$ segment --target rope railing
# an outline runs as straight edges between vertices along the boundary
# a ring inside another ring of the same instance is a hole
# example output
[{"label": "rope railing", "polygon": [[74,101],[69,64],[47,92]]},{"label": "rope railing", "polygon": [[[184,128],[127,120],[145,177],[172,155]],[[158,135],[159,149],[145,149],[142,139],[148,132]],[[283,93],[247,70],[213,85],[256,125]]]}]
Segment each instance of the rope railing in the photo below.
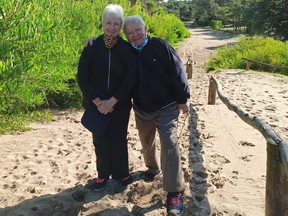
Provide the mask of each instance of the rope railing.
[{"label": "rope railing", "polygon": [[210,79],[208,100],[208,104],[215,104],[216,96],[216,91],[220,99],[228,108],[229,110],[233,111],[245,122],[251,126],[256,129],[263,135],[266,140],[267,144],[267,157],[266,180],[265,210],[265,216],[288,216],[288,148],[288,142],[280,137],[266,122],[244,110],[241,106],[238,106],[234,103],[223,93],[221,85],[219,81],[212,75]]}]

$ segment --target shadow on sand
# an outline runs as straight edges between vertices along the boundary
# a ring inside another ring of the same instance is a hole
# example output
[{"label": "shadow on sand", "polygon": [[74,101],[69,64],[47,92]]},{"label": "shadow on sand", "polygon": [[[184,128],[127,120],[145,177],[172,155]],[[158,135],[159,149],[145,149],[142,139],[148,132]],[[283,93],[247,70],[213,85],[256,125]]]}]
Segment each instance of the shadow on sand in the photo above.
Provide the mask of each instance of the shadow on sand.
[{"label": "shadow on sand", "polygon": [[198,117],[197,112],[191,104],[190,106],[190,114],[191,118],[189,123],[190,131],[190,135],[189,158],[189,164],[191,168],[192,172],[192,179],[190,182],[191,199],[187,203],[187,207],[185,211],[185,216],[194,216],[198,215],[205,216],[209,216],[211,211],[210,205],[208,200],[206,196],[207,188],[207,179],[208,175],[205,170],[204,164],[204,160],[202,154],[202,145],[200,139],[200,134],[197,128],[198,122]]},{"label": "shadow on sand", "polygon": [[[106,187],[102,190],[97,192],[93,191],[91,187],[93,182],[92,180],[85,185],[78,185],[74,187],[66,189],[59,193],[55,194],[49,194],[25,200],[22,202],[16,205],[0,209],[0,215],[7,216],[76,216],[81,215],[92,216],[144,216],[145,214],[161,208],[165,211],[164,205],[165,201],[165,196],[159,194],[151,205],[143,207],[138,206],[136,202],[133,201],[133,196],[141,196],[141,184],[143,184],[140,177],[142,172],[135,172],[131,173],[134,179],[134,182],[132,186],[128,188],[124,187],[119,181],[111,180],[108,182]],[[190,105],[190,115],[191,117],[189,122],[190,132],[189,157],[189,163],[191,170],[193,176],[189,184],[191,194],[186,199],[186,204],[183,216],[191,216],[198,215],[205,216],[210,214],[210,205],[205,195],[207,190],[207,181],[206,179],[208,175],[205,171],[202,154],[202,145],[200,139],[200,134],[197,128],[198,116],[196,111],[192,105]],[[122,207],[115,208],[112,203],[108,206],[98,201],[108,196],[113,196],[120,193],[123,203]],[[125,205],[125,203],[130,203],[130,211]],[[163,186],[159,183],[155,183],[157,188]],[[131,205],[133,206],[131,211]]]},{"label": "shadow on sand", "polygon": [[[118,194],[123,194],[123,201],[129,202],[130,197],[129,190],[118,181],[114,180],[110,180],[107,185],[103,190],[96,192],[92,190],[93,181],[91,180],[85,185],[78,185],[72,188],[68,188],[57,194],[50,194],[28,199],[16,205],[0,209],[0,215],[3,216],[76,216],[81,215],[92,216],[128,216],[143,215],[146,213],[162,207],[162,200],[158,200],[157,202],[146,208],[142,208],[136,205],[135,204],[131,212],[126,207],[116,208],[107,208],[107,206],[100,206],[102,205],[96,202],[107,196],[112,196]],[[141,172],[130,173],[134,177],[134,182],[139,181]],[[89,208],[85,207],[85,204],[89,204]]]}]

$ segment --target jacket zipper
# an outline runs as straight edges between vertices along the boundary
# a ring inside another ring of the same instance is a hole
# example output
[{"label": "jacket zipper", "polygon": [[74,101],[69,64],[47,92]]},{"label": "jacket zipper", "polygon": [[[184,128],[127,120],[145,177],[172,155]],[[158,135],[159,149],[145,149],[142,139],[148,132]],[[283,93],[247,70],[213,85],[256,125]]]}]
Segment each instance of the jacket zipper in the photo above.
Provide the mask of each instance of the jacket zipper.
[{"label": "jacket zipper", "polygon": [[111,51],[109,48],[109,52],[108,67],[108,78],[107,83],[108,89],[108,93],[110,93],[110,80],[111,66]]}]

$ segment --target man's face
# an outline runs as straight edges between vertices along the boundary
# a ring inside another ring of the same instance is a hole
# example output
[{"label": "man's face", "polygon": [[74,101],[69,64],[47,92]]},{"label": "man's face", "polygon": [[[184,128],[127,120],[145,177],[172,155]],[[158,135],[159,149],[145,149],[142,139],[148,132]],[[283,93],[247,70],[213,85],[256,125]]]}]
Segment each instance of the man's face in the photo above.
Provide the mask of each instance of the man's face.
[{"label": "man's face", "polygon": [[127,38],[129,42],[130,42],[138,46],[140,46],[143,42],[145,38],[146,34],[146,28],[136,23],[132,22],[125,24],[125,28],[124,31]]}]

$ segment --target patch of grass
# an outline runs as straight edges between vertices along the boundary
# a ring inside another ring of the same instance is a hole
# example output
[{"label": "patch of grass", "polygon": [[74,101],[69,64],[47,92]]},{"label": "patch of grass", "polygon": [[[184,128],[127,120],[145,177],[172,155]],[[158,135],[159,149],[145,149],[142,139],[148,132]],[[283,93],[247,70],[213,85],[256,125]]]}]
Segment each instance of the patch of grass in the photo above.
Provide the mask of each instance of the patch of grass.
[{"label": "patch of grass", "polygon": [[[206,65],[206,68],[209,72],[210,70],[227,69],[244,69],[246,64],[241,58],[246,58],[254,60],[260,62],[277,66],[288,66],[288,43],[279,41],[272,38],[267,38],[257,36],[253,37],[249,37],[241,38],[239,42],[234,45],[230,45],[216,49],[217,55],[210,59]],[[254,63],[249,67],[254,70],[264,71],[283,74],[288,75],[288,69],[275,68],[266,66],[262,66],[258,64]]]},{"label": "patch of grass", "polygon": [[23,113],[15,113],[7,115],[1,114],[0,115],[1,122],[0,125],[0,134],[9,134],[14,133],[18,131],[22,131],[21,132],[30,130],[29,123],[34,122],[47,122],[51,121],[52,117],[51,113],[48,111],[33,111],[35,112]]}]

